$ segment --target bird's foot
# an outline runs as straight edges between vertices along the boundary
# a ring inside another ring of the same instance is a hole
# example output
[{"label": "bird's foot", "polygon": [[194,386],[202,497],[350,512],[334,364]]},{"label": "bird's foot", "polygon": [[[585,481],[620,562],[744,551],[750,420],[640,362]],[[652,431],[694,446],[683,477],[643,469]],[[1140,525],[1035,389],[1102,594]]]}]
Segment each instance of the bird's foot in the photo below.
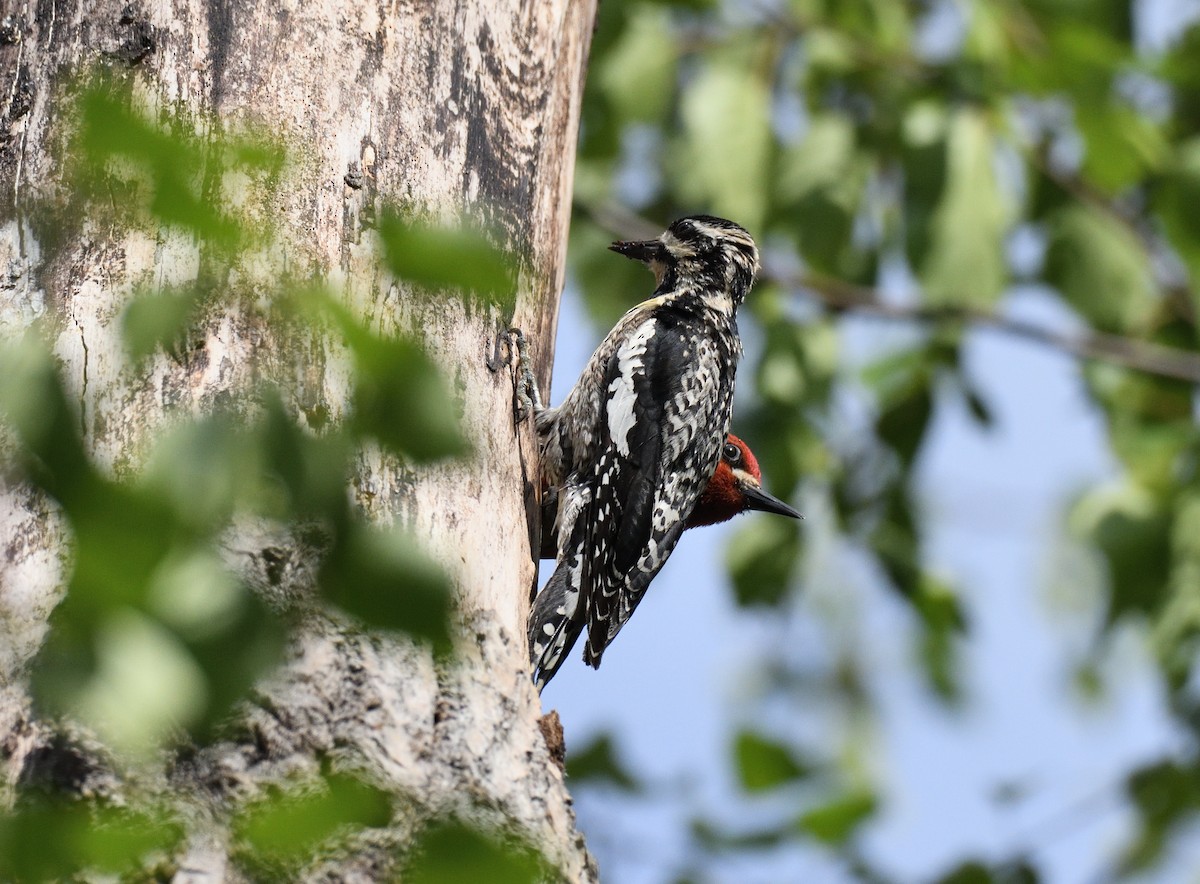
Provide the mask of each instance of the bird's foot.
[{"label": "bird's foot", "polygon": [[542,410],[543,406],[528,354],[528,343],[521,329],[512,326],[508,332],[512,339],[516,355],[516,387],[514,401],[515,419],[518,424],[526,420],[529,416]]}]

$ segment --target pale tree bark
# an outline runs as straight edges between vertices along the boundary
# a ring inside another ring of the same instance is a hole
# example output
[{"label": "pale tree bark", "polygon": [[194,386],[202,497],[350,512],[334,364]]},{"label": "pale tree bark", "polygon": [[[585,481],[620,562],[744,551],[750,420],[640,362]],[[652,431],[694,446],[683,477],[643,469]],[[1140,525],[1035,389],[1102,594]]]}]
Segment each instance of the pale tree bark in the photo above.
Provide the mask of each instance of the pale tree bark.
[{"label": "pale tree bark", "polygon": [[[102,468],[119,478],[138,468],[148,442],[176,413],[200,413],[266,377],[291,376],[297,420],[316,409],[337,419],[347,408],[347,371],[327,346],[300,351],[245,306],[269,293],[278,273],[324,280],[382,333],[418,331],[452,380],[474,454],[468,462],[413,471],[380,454],[363,454],[353,491],[360,507],[381,521],[407,525],[453,576],[462,624],[455,664],[438,667],[428,652],[403,641],[340,628],[332,618],[315,618],[246,714],[244,741],[229,740],[161,773],[160,789],[178,794],[196,823],[177,880],[237,880],[221,820],[228,804],[334,759],[411,799],[412,816],[354,859],[313,873],[364,881],[381,874],[422,816],[458,811],[523,830],[573,881],[595,878],[595,868],[574,825],[568,792],[539,730],[540,705],[528,677],[523,625],[536,572],[530,523],[537,467],[528,427],[514,428],[511,373],[487,369],[496,334],[508,317],[455,300],[421,301],[382,270],[372,221],[389,201],[430,220],[470,214],[489,222],[508,251],[523,256],[515,320],[535,342],[539,380],[547,384],[564,256],[579,105],[594,12],[594,0],[311,0],[258,5],[247,0],[178,0],[129,4],[122,0],[40,0],[7,6],[0,32],[0,331],[15,335],[37,320],[49,321],[89,450]],[[205,268],[206,255],[188,236],[164,229],[155,234],[82,221],[62,241],[45,242],[36,215],[68,198],[60,162],[67,136],[60,105],[72,79],[98,66],[118,72],[154,107],[193,119],[199,132],[211,125],[265,127],[287,146],[291,160],[281,187],[244,198],[242,212],[283,228],[269,255],[243,255],[219,282],[230,294],[208,313],[183,358],[154,357],[136,374],[120,353],[119,309],[138,285],[188,283]],[[22,783],[41,781],[84,794],[119,794],[126,784],[89,753],[89,737],[37,719],[24,681],[71,563],[63,527],[48,503],[26,487],[7,487],[0,498],[0,749],[6,806]],[[243,527],[232,532],[227,553],[265,591],[287,594],[312,582],[305,551],[274,532]]]}]

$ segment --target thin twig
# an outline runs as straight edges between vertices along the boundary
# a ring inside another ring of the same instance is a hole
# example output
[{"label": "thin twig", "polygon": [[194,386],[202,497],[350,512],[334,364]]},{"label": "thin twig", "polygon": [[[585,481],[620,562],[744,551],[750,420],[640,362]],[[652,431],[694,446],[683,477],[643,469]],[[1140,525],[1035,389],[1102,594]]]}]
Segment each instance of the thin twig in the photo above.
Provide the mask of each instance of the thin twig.
[{"label": "thin twig", "polygon": [[[1159,376],[1200,384],[1200,354],[1139,339],[1096,331],[1075,334],[1055,331],[1035,323],[980,309],[952,306],[899,305],[884,302],[877,290],[813,273],[790,276],[773,272],[766,267],[759,278],[793,291],[807,291],[832,310],[847,311],[894,321],[928,324],[954,323],[989,329],[1041,344],[1082,359],[1100,360]],[[610,204],[582,207],[597,224],[623,238],[650,238],[661,232],[660,228],[621,206]]]},{"label": "thin twig", "polygon": [[1159,376],[1200,384],[1200,354],[1124,336],[1095,331],[1074,334],[1055,331],[1038,324],[989,311],[966,307],[948,306],[897,305],[883,302],[876,290],[809,273],[790,279],[764,273],[764,278],[788,288],[808,290],[834,310],[848,310],[891,320],[924,323],[956,323],[991,329],[1048,346],[1079,358],[1102,360]]}]

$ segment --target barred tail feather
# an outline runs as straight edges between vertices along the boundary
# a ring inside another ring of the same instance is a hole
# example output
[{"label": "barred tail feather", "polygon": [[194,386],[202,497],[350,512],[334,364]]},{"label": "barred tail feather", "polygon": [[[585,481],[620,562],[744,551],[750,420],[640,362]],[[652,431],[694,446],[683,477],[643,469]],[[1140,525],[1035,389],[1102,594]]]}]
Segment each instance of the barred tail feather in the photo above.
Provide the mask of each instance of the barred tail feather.
[{"label": "barred tail feather", "polygon": [[685,521],[678,521],[667,529],[652,548],[643,555],[637,566],[625,575],[612,575],[606,585],[593,590],[588,601],[596,610],[587,614],[588,638],[585,645],[584,660],[587,665],[598,670],[604,652],[630,618],[633,612],[644,596],[650,583],[661,569],[677,544],[685,527]]},{"label": "barred tail feather", "polygon": [[578,586],[572,584],[572,570],[568,562],[563,561],[535,599],[528,623],[528,639],[534,680],[539,693],[554,676],[579,638],[584,625],[580,610]]}]

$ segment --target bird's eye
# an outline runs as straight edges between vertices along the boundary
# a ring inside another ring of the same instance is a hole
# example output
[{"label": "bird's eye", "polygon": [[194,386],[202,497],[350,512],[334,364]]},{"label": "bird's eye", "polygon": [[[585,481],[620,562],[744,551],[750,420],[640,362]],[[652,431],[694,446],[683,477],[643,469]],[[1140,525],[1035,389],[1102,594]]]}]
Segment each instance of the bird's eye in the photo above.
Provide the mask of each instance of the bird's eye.
[{"label": "bird's eye", "polygon": [[731,464],[736,464],[741,461],[742,455],[740,448],[732,443],[726,443],[723,450],[723,456],[726,461]]}]

